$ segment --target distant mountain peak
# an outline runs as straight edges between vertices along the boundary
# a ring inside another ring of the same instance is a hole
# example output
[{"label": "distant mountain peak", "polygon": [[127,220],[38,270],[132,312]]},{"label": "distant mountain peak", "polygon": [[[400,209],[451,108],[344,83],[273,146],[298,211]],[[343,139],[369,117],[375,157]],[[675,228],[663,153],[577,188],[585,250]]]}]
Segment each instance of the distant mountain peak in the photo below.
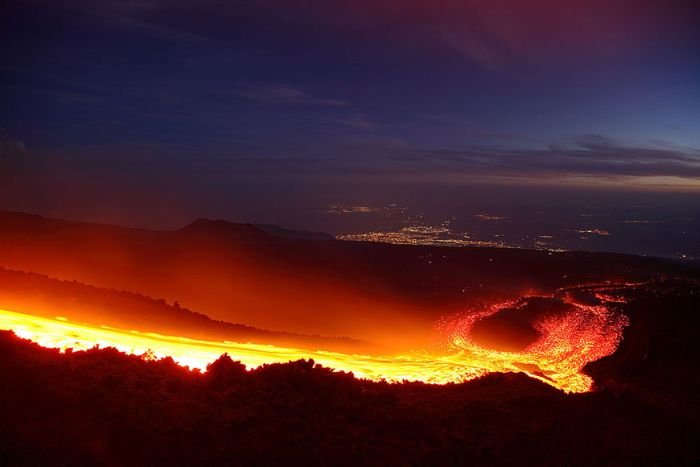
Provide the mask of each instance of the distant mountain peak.
[{"label": "distant mountain peak", "polygon": [[180,229],[178,232],[194,234],[225,236],[234,236],[240,239],[246,238],[255,239],[268,239],[273,236],[256,227],[255,225],[247,223],[234,223],[218,219],[214,220],[210,219],[200,218]]}]

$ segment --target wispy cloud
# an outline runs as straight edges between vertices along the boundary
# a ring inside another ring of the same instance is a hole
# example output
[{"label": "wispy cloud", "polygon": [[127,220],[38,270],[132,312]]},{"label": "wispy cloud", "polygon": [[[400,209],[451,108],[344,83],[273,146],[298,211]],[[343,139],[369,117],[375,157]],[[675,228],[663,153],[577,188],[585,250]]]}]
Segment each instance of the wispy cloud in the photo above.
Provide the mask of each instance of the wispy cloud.
[{"label": "wispy cloud", "polygon": [[234,88],[220,91],[217,94],[224,95],[250,100],[265,105],[303,105],[337,107],[342,107],[347,105],[346,101],[317,97],[301,89],[295,87],[283,85],[264,85],[242,84]]},{"label": "wispy cloud", "polygon": [[28,151],[23,142],[12,139],[2,127],[0,127],[0,163],[11,163],[14,161],[25,158],[28,154]]},{"label": "wispy cloud", "polygon": [[106,103],[107,99],[87,90],[73,91],[69,90],[46,88],[41,88],[36,86],[22,85],[6,85],[0,83],[0,92],[8,93],[17,92],[25,94],[34,94],[61,102],[76,104],[85,104],[89,105]]},{"label": "wispy cloud", "polygon": [[461,173],[476,177],[482,176],[487,177],[493,176],[546,181],[557,178],[580,177],[604,179],[610,181],[634,178],[668,177],[700,182],[700,149],[681,147],[668,144],[638,145],[626,144],[598,135],[584,135],[540,149],[523,149],[495,146],[472,146],[440,149],[414,150],[395,159],[409,171],[427,170],[433,173]]},{"label": "wispy cloud", "polygon": [[172,27],[163,22],[162,17],[170,13],[178,6],[178,2],[170,0],[102,0],[98,2],[87,0],[35,0],[39,3],[44,2],[54,6],[59,5],[79,15],[84,15],[92,20],[109,27],[130,30],[145,35],[162,39],[168,41],[182,43],[196,43],[206,41],[205,37],[177,28]]},{"label": "wispy cloud", "polygon": [[0,126],[0,198],[2,198],[2,190],[6,188],[10,189],[17,184],[17,178],[31,161],[29,152],[23,142],[11,138],[4,129]]},{"label": "wispy cloud", "polygon": [[[583,135],[538,149],[500,146],[469,146],[431,149],[419,148],[405,141],[374,138],[365,140],[345,141],[334,150],[331,157],[322,157],[315,162],[314,172],[324,176],[330,174],[347,177],[364,177],[437,183],[470,183],[535,185],[565,185],[640,188],[700,190],[700,150],[665,143],[643,144],[626,144],[598,135]],[[310,166],[303,164],[294,168],[301,173],[308,171]]]}]

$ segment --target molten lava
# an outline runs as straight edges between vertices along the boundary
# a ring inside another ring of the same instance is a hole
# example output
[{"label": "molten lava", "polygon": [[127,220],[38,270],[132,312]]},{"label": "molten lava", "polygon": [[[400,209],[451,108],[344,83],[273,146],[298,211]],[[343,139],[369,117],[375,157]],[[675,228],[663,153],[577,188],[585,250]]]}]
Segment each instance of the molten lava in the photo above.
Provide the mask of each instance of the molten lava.
[{"label": "molten lava", "polygon": [[628,318],[624,315],[614,312],[604,305],[587,305],[567,303],[571,308],[568,312],[551,314],[539,317],[531,323],[538,337],[523,349],[517,350],[505,350],[494,347],[490,348],[476,343],[472,332],[476,325],[506,310],[514,310],[523,312],[523,300],[488,307],[483,310],[447,319],[441,325],[450,339],[451,348],[459,350],[458,354],[471,361],[484,362],[484,366],[491,371],[523,371],[532,376],[567,392],[588,392],[592,387],[594,380],[581,372],[585,365],[613,353],[621,340],[623,330],[628,324]]},{"label": "molten lava", "polygon": [[126,353],[156,358],[171,357],[179,364],[205,370],[207,365],[224,353],[250,367],[309,358],[327,367],[352,372],[359,377],[374,380],[402,381],[406,380],[440,384],[470,380],[494,372],[522,372],[567,392],[586,392],[592,388],[592,379],[581,371],[586,364],[614,352],[621,338],[628,319],[603,305],[585,305],[570,303],[566,312],[535,317],[531,324],[537,337],[523,348],[515,351],[489,347],[475,341],[471,333],[477,323],[513,307],[524,306],[522,301],[496,305],[442,321],[439,326],[448,341],[443,351],[421,350],[401,355],[358,355],[319,350],[312,351],[262,344],[208,341],[73,322],[61,317],[53,319],[0,309],[0,329],[13,331],[19,336],[51,348],[80,350],[95,347],[112,347]]}]

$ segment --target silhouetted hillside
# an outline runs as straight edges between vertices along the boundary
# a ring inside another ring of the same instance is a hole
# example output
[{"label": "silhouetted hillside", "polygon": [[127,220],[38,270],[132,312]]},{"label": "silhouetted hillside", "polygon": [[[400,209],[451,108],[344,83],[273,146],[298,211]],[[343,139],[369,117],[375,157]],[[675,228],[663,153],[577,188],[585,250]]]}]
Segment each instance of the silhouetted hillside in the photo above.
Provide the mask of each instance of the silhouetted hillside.
[{"label": "silhouetted hillside", "polygon": [[278,237],[303,240],[335,240],[335,237],[329,234],[322,232],[311,232],[303,230],[288,229],[272,224],[256,224],[256,227],[274,236]]},{"label": "silhouetted hillside", "polygon": [[178,230],[179,233],[196,237],[196,239],[206,239],[231,242],[264,242],[274,240],[274,236],[252,224],[244,224],[232,223],[221,220],[198,219],[190,224]]},{"label": "silhouetted hillside", "polygon": [[365,351],[378,347],[354,339],[324,337],[263,330],[241,324],[235,324],[211,319],[207,316],[182,307],[177,302],[171,305],[162,299],[156,299],[131,292],[100,288],[73,281],[61,281],[39,274],[13,271],[0,267],[0,308],[52,318],[56,316],[66,317],[73,321],[105,325],[125,329],[133,329],[207,340],[228,340],[240,342],[253,342],[316,349],[320,348],[347,351]]}]

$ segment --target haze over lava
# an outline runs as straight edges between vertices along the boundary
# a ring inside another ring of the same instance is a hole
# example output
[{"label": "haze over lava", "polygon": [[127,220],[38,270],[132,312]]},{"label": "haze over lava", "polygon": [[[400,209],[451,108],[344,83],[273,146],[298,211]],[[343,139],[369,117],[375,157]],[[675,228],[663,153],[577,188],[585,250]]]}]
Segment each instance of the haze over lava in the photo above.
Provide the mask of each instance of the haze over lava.
[{"label": "haze over lava", "polygon": [[[64,349],[112,346],[130,353],[172,357],[179,362],[202,370],[224,352],[250,366],[306,358],[374,380],[412,380],[439,383],[466,381],[493,372],[522,372],[568,392],[590,391],[594,381],[582,371],[588,363],[615,352],[628,319],[616,309],[621,289],[670,267],[665,262],[640,264],[638,258],[610,255],[592,255],[609,264],[604,275],[578,267],[572,275],[561,274],[574,259],[591,254],[547,254],[542,252],[481,250],[360,244],[321,238],[294,238],[266,233],[254,226],[202,221],[172,233],[57,221],[6,212],[0,232],[4,262],[15,269],[37,271],[60,279],[95,284],[98,288],[5,270],[7,284],[0,294],[3,327],[46,346]],[[225,324],[187,310],[191,307],[200,313],[244,325]],[[177,305],[148,299],[145,295],[164,297]],[[521,271],[548,271],[535,277],[523,275]],[[138,295],[100,289],[106,288],[137,291]],[[32,287],[41,294],[24,294],[22,289]],[[383,270],[377,270],[378,255],[382,256]],[[275,330],[265,332],[249,325]],[[627,282],[610,280],[626,276]]]}]

